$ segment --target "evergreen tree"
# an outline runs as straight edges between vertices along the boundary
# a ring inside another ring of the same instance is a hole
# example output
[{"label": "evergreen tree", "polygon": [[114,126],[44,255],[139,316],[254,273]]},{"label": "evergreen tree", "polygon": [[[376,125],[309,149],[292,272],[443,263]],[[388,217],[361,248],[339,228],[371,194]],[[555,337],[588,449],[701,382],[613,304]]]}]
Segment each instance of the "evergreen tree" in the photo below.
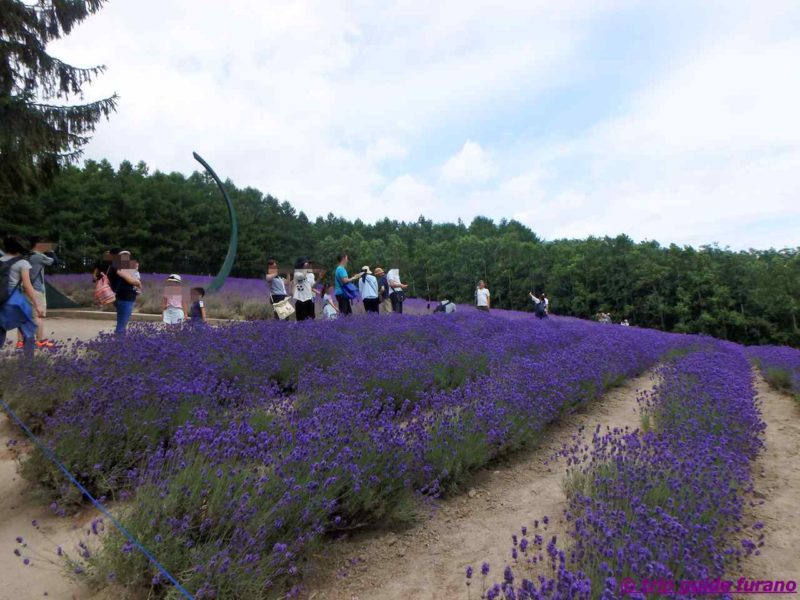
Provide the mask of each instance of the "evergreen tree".
[{"label": "evergreen tree", "polygon": [[35,190],[48,183],[60,168],[78,158],[98,120],[116,109],[117,96],[89,103],[67,104],[72,97],[82,98],[82,86],[104,71],[105,67],[78,68],[67,64],[47,53],[46,44],[70,33],[73,27],[101,8],[104,0],[38,0],[33,3],[20,0],[0,0],[0,201],[3,205],[14,195]]}]

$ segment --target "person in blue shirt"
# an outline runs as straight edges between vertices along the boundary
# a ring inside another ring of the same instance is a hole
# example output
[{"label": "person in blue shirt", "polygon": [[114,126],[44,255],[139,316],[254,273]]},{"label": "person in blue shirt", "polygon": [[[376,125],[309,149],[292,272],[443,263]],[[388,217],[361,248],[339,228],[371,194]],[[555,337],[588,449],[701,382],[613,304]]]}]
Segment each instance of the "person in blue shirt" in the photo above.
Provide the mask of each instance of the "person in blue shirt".
[{"label": "person in blue shirt", "polygon": [[344,288],[347,284],[358,280],[359,276],[358,274],[352,278],[348,276],[346,266],[348,263],[349,259],[346,253],[342,253],[337,256],[338,265],[334,274],[334,286],[340,314],[345,315],[353,314],[349,296],[345,292]]}]

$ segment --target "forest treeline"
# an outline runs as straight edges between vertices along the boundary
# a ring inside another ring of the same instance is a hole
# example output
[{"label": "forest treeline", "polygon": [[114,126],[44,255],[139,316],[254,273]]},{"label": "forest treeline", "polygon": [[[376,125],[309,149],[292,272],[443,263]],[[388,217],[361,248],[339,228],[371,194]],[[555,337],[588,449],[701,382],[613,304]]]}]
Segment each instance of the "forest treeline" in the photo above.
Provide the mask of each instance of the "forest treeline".
[{"label": "forest treeline", "polygon": [[[545,241],[519,222],[476,217],[471,223],[434,223],[422,217],[411,223],[385,219],[374,224],[332,216],[311,220],[292,206],[252,188],[237,189],[229,180],[225,185],[236,208],[240,229],[238,253],[233,275],[248,277],[263,274],[267,257],[274,257],[287,266],[303,255],[331,271],[338,251],[347,250],[354,268],[363,264],[399,267],[414,296],[472,302],[477,279],[484,279],[491,291],[493,306],[517,309],[532,309],[527,292],[547,292],[553,313],[590,318],[599,311],[612,313],[615,320],[626,318],[635,325],[680,332],[701,333],[744,343],[778,343],[799,346],[800,249],[732,251],[714,246],[692,247],[633,241],[626,236]],[[49,188],[34,197],[17,197],[0,216],[0,231],[45,235],[56,242],[66,271],[83,271],[108,246],[124,246],[140,258],[142,271],[215,274],[224,259],[229,238],[227,210],[212,179],[205,174],[151,173],[144,163],[123,162],[117,170],[107,161],[87,161],[83,167],[66,167]]]}]

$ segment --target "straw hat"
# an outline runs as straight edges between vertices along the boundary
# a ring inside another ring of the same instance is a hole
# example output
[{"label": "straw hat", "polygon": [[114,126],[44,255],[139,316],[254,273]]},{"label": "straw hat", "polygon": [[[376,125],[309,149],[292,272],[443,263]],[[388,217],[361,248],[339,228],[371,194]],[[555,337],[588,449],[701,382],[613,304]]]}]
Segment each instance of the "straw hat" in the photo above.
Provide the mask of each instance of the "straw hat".
[{"label": "straw hat", "polygon": [[371,270],[370,270],[369,266],[366,265],[362,267],[361,271],[364,272],[368,274],[372,274]]},{"label": "straw hat", "polygon": [[176,274],[170,274],[168,277],[167,281],[172,282],[181,283],[182,279],[180,275]]},{"label": "straw hat", "polygon": [[374,270],[374,275],[379,276],[385,275],[384,274],[384,270],[380,267],[376,267],[375,272]]}]

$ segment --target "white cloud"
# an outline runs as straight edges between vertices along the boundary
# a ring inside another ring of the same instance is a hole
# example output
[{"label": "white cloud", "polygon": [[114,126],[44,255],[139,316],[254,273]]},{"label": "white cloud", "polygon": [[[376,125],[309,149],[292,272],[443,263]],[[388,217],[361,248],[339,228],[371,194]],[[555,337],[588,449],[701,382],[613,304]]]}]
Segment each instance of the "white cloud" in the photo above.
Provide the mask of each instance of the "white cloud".
[{"label": "white cloud", "polygon": [[467,140],[457,154],[449,158],[441,168],[441,173],[444,180],[451,183],[460,184],[477,184],[486,182],[496,171],[491,159],[478,143]]},{"label": "white cloud", "polygon": [[[420,213],[439,220],[469,219],[477,214],[521,218],[545,238],[627,232],[634,237],[693,243],[715,241],[736,245],[797,244],[800,227],[800,121],[794,116],[800,101],[800,79],[792,77],[800,58],[800,37],[791,26],[800,15],[791,1],[674,4],[697,26],[698,38],[688,41],[677,28],[663,52],[668,57],[635,88],[603,79],[616,77],[613,64],[595,75],[590,38],[610,22],[651,10],[634,0],[578,1],[515,0],[498,5],[477,0],[414,1],[333,3],[322,0],[239,0],[227,6],[208,0],[141,0],[137,2],[112,2],[52,49],[56,55],[80,65],[105,62],[110,70],[87,92],[90,99],[118,90],[121,96],[119,113],[100,126],[86,153],[91,158],[145,160],[154,168],[187,172],[198,168],[190,153],[198,150],[221,175],[288,200],[312,217],[333,212],[347,217],[416,219]],[[540,99],[563,84],[565,94],[614,94],[614,116],[599,117],[583,131],[567,133],[538,114],[526,121],[519,106],[535,108]],[[459,151],[448,158],[441,153],[463,143]],[[609,36],[599,46],[623,43]]]}]

